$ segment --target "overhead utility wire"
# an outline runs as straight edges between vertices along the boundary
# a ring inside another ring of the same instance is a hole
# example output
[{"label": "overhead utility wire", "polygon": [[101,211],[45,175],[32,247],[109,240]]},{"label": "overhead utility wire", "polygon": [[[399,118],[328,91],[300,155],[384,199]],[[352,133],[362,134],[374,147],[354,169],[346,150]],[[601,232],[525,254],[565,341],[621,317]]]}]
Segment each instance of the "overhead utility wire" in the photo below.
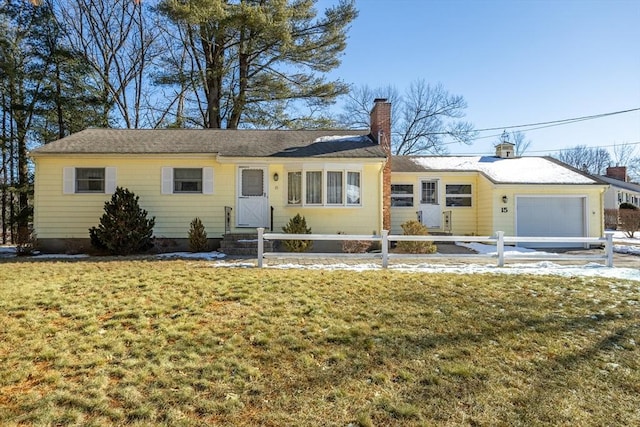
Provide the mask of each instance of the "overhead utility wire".
[{"label": "overhead utility wire", "polygon": [[[634,142],[629,142],[617,144],[603,145],[593,146],[589,146],[589,148],[607,148],[619,146],[640,145],[640,141],[636,141]],[[552,152],[572,151],[575,148],[565,148],[561,149],[541,150],[527,150],[528,153],[535,153]]]},{"label": "overhead utility wire", "polygon": [[[570,148],[551,149],[543,150],[526,150],[527,153],[547,153],[556,152],[571,151],[576,147]],[[589,146],[589,148],[608,148],[618,146],[636,145],[640,145],[640,141],[636,141],[632,142],[617,144],[603,145],[593,146]],[[482,155],[486,154],[486,150],[482,152],[475,152],[460,154],[463,155]],[[456,155],[455,153],[451,155]]]},{"label": "overhead utility wire", "polygon": [[[584,116],[575,118],[543,122],[521,125],[514,125],[510,126],[480,129],[474,130],[477,132],[499,130],[503,130],[521,127],[538,126],[530,129],[526,129],[526,131],[530,131],[569,124],[599,118],[636,111],[640,111],[640,108],[633,108],[635,109],[622,110],[613,112],[597,114],[598,115]],[[498,134],[488,135],[476,137],[471,139],[473,141],[498,137],[499,137],[503,134]],[[443,142],[441,145],[459,144],[459,141],[450,141],[448,142]],[[449,135],[449,132],[440,132],[433,134]],[[555,150],[546,150],[550,152]],[[632,143],[629,145],[633,145],[636,143]]]},{"label": "overhead utility wire", "polygon": [[[569,122],[568,121],[548,122],[553,124],[544,125],[528,129],[525,131],[532,131],[537,130],[569,124],[581,122],[582,121],[590,120],[593,118],[577,118]],[[500,137],[502,133],[498,134],[494,134],[477,137],[470,139],[474,141],[482,139],[487,139],[491,138]],[[451,141],[443,143],[443,145],[446,145],[458,143],[458,141]],[[504,128],[495,128],[498,129],[505,129],[510,127]],[[481,129],[477,131],[482,131]]]},{"label": "overhead utility wire", "polygon": [[516,128],[537,126],[546,125],[556,125],[599,118],[605,117],[613,115],[622,114],[636,111],[640,111],[640,108],[635,108],[633,109],[623,110],[612,112],[574,118],[542,122],[527,124],[507,126],[503,127],[499,127],[480,129],[476,129],[477,132],[490,131],[503,130]]},{"label": "overhead utility wire", "polygon": [[[593,115],[559,120],[526,124],[479,129],[475,129],[475,132],[493,131],[520,128],[525,128],[535,126],[540,126],[532,129],[526,129],[526,131],[542,129],[548,127],[558,126],[583,121],[595,119],[615,115],[638,111],[640,111],[640,107],[631,109]],[[432,132],[431,135],[449,135],[451,132]],[[486,136],[474,138],[472,139],[474,140],[492,137],[496,135]]]}]

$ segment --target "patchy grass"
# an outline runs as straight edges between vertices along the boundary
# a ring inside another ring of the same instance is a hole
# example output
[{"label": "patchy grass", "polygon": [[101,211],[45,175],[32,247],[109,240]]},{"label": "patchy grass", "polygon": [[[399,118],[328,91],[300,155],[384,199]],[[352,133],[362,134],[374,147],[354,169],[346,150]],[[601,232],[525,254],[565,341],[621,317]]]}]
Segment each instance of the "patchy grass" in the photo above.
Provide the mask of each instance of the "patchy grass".
[{"label": "patchy grass", "polygon": [[247,426],[313,425],[362,426],[393,425],[640,425],[640,291],[637,283],[598,279],[474,275],[430,275],[397,272],[299,271],[212,268],[205,262],[165,261],[86,261],[78,262],[3,262],[0,266],[0,420],[9,425],[53,425],[158,424],[196,426],[207,424]]}]

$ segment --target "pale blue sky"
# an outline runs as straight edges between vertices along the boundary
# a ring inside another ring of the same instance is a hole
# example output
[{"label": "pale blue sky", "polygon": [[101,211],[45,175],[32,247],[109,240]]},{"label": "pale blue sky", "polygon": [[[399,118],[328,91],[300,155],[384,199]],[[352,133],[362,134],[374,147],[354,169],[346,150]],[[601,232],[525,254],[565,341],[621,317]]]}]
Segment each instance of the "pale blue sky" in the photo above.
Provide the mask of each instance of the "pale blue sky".
[{"label": "pale blue sky", "polygon": [[[357,85],[366,84],[372,87],[395,85],[402,92],[413,80],[424,79],[430,83],[441,83],[452,93],[462,95],[468,103],[467,118],[478,128],[492,128],[573,118],[636,108],[640,108],[640,0],[356,0],[359,16],[352,25],[342,65],[330,75]],[[576,145],[603,146],[624,143],[640,143],[640,111],[539,130],[522,129],[533,143],[526,154],[543,155]],[[451,154],[490,153],[496,138],[478,139],[472,146],[449,145]],[[336,4],[338,0],[318,0],[318,10]],[[482,136],[498,134],[502,132],[482,132]]]}]

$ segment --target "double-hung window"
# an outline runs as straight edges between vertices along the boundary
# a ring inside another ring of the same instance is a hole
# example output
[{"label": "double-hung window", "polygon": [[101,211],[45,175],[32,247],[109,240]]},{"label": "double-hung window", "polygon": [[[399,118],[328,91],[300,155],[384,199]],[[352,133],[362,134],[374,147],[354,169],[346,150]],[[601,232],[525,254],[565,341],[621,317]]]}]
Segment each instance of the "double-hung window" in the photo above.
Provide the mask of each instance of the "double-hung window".
[{"label": "double-hung window", "polygon": [[447,184],[446,187],[446,207],[472,207],[472,186],[469,184]]},{"label": "double-hung window", "polygon": [[94,193],[101,194],[110,194],[114,193],[116,185],[116,167],[65,167],[63,170],[63,194],[90,194]]},{"label": "double-hung window", "polygon": [[75,193],[104,193],[105,187],[105,168],[76,168],[75,173]]},{"label": "double-hung window", "polygon": [[359,206],[361,202],[361,171],[331,169],[318,170],[304,170],[288,171],[287,176],[287,205],[327,206]]},{"label": "double-hung window", "polygon": [[162,167],[162,186],[161,190],[162,194],[213,194],[213,168],[209,167],[197,168],[182,168]]},{"label": "double-hung window", "polygon": [[173,171],[173,193],[202,193],[202,184],[203,180],[202,173],[202,168],[175,168]]}]

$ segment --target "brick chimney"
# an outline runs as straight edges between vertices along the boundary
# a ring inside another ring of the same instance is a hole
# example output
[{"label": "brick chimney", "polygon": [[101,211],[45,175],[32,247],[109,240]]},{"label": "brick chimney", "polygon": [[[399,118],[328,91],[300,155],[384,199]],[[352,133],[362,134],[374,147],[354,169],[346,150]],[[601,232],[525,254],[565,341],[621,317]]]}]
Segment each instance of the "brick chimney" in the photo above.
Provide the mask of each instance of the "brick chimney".
[{"label": "brick chimney", "polygon": [[606,175],[607,177],[616,179],[624,182],[628,182],[627,170],[626,166],[618,166],[614,167],[607,167],[606,171]]},{"label": "brick chimney", "polygon": [[383,199],[382,201],[383,229],[390,231],[391,227],[391,127],[391,103],[383,98],[378,98],[374,100],[374,105],[370,115],[370,130],[372,136],[384,150],[387,156],[387,160],[383,169]]}]

